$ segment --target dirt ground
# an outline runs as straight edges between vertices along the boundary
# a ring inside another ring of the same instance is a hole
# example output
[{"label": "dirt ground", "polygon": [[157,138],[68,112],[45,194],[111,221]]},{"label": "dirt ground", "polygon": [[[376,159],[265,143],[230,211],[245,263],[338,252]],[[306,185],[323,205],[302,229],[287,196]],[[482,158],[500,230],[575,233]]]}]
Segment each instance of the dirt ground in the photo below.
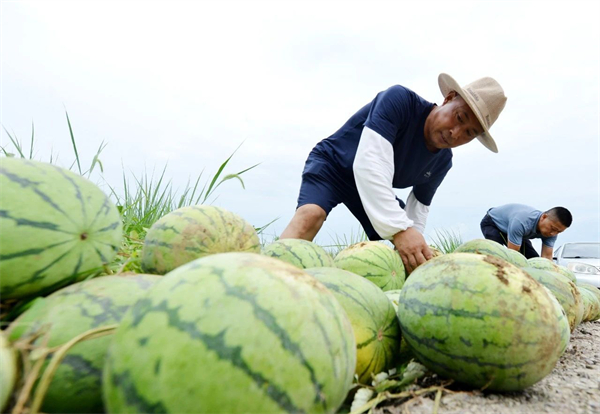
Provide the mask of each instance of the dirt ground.
[{"label": "dirt ground", "polygon": [[[447,388],[453,391],[443,393],[436,414],[485,414],[489,413],[508,414],[536,414],[540,413],[573,414],[600,414],[600,321],[581,323],[573,333],[568,347],[552,372],[541,381],[521,392],[499,393],[461,390],[457,385],[451,385]],[[430,414],[436,412],[435,401],[431,395],[427,397],[418,397],[402,403],[388,402],[374,410],[378,414]],[[435,382],[435,378],[425,378],[424,381]]]}]

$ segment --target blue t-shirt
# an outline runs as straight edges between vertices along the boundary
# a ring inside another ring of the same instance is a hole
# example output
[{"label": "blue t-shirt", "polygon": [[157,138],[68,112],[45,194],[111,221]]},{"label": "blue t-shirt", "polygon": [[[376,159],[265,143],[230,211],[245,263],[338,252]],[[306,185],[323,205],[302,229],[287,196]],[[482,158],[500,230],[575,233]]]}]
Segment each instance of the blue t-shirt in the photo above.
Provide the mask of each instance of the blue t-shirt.
[{"label": "blue t-shirt", "polygon": [[377,94],[374,100],[359,110],[335,133],[317,144],[314,151],[334,164],[339,171],[355,186],[352,166],[364,125],[375,131],[392,144],[394,155],[394,163],[395,169],[392,184],[393,188],[406,188],[412,186],[415,197],[423,204],[430,205],[434,194],[452,165],[452,150],[442,149],[433,154],[425,146],[424,127],[425,121],[434,106],[409,89],[399,85],[395,85]]},{"label": "blue t-shirt", "polygon": [[558,236],[548,237],[543,237],[537,230],[537,226],[540,218],[543,212],[526,205],[514,203],[492,208],[487,212],[494,223],[502,232],[507,234],[509,242],[521,247],[523,239],[541,238],[543,245],[553,247]]}]

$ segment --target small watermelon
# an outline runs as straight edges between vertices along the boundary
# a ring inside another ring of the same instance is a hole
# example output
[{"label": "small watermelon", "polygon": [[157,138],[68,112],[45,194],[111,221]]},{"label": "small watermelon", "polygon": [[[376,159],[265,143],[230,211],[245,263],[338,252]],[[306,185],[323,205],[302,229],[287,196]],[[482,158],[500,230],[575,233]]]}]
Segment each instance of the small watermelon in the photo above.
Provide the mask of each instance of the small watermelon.
[{"label": "small watermelon", "polygon": [[[118,323],[130,305],[156,282],[163,278],[159,276],[138,274],[123,276],[103,276],[70,285],[38,301],[11,324],[9,328],[11,341],[41,333],[43,335],[34,343],[40,345],[47,338],[49,347],[58,346],[91,329]],[[112,335],[109,335],[79,342],[69,350],[56,371],[41,408],[45,413],[104,413],[101,390],[101,373],[107,348]]]},{"label": "small watermelon", "polygon": [[[416,359],[416,357],[412,351],[405,338],[401,335],[400,345],[398,351],[396,365],[400,366],[408,362],[412,359]],[[384,292],[388,298],[393,307],[397,317],[399,322],[399,317],[397,313],[398,312],[399,298],[401,290],[392,290]],[[435,257],[442,255],[441,253]]]},{"label": "small watermelon", "polygon": [[182,265],[198,258],[218,253],[231,252],[260,252],[260,240],[253,226],[236,214],[223,208],[207,205],[197,205],[179,208],[166,215],[152,225],[145,238],[142,254],[141,265],[144,272],[155,274],[164,274]]},{"label": "small watermelon", "polygon": [[195,260],[167,274],[160,283],[132,306],[116,331],[104,369],[103,380],[104,397],[109,413],[302,413],[335,413],[341,405],[351,385],[356,363],[355,342],[351,324],[344,310],[331,293],[313,277],[292,265],[260,254],[234,252],[211,255]]},{"label": "small watermelon", "polygon": [[592,321],[596,320],[600,318],[600,300],[590,291],[586,289],[582,288],[580,291],[585,310],[584,312],[583,321]]},{"label": "small watermelon", "polygon": [[574,283],[577,283],[574,273],[565,267],[557,264],[550,260],[542,257],[536,257],[528,259],[528,266],[540,269],[545,270],[556,272],[562,274],[568,278]]},{"label": "small watermelon", "polygon": [[351,245],[338,253],[334,259],[334,266],[365,277],[385,291],[390,290],[400,289],[404,283],[406,276],[403,263],[397,251],[386,245],[380,242],[374,241],[367,241]]},{"label": "small watermelon", "polygon": [[333,266],[333,258],[320,246],[312,242],[300,239],[280,239],[268,245],[262,250],[262,254],[282,260],[295,266],[302,269],[317,267],[329,267]]},{"label": "small watermelon", "polygon": [[551,372],[564,349],[565,339],[569,334],[569,325],[558,303],[544,287],[519,268],[501,259],[488,255],[468,253],[452,253],[432,259],[415,270],[407,280],[400,294],[398,311],[402,333],[421,362],[434,372],[478,388],[486,387],[491,390],[506,391],[521,390],[537,382]]},{"label": "small watermelon", "polygon": [[20,298],[32,295],[44,295],[76,281],[96,270],[101,270],[103,265],[112,261],[122,241],[122,223],[118,210],[103,192],[90,181],[65,169],[46,163],[14,158],[0,158],[0,272],[2,279],[0,294],[3,299]]},{"label": "small watermelon", "polygon": [[387,371],[393,367],[400,344],[401,335],[397,316],[394,308],[383,291],[368,279],[342,269],[327,267],[307,269],[305,270],[326,286],[334,295],[346,312],[351,322],[355,337],[357,348],[357,354],[356,373],[361,384],[370,384],[373,376],[383,371]]},{"label": "small watermelon", "polygon": [[566,313],[572,333],[581,322],[583,317],[584,307],[579,290],[574,283],[570,281],[567,277],[561,274],[554,272],[531,267],[523,267],[522,270],[529,274],[533,278],[543,285],[548,288],[561,305]]}]

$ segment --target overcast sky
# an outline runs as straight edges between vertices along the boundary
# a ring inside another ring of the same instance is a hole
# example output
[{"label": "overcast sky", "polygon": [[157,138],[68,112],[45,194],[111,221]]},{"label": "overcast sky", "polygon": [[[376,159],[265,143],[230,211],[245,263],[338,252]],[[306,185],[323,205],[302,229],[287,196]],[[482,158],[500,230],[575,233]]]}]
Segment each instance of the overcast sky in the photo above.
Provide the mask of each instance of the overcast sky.
[{"label": "overcast sky", "polygon": [[[500,150],[495,155],[476,141],[454,150],[454,166],[434,197],[425,235],[430,242],[438,230],[457,233],[465,240],[482,237],[478,224],[488,208],[512,202],[525,203],[542,210],[561,205],[573,212],[574,224],[559,237],[557,246],[568,241],[600,241],[600,6],[598,1],[532,2],[387,1],[155,1],[1,1],[1,123],[10,133],[27,142],[35,125],[36,158],[47,161],[51,150],[66,167],[73,158],[64,109],[69,113],[82,160],[88,164],[103,140],[108,144],[101,156],[108,184],[119,187],[122,177],[167,167],[166,176],[180,189],[204,169],[207,180],[242,142],[227,171],[231,173],[260,162],[259,166],[244,175],[245,191],[233,180],[220,187],[215,204],[235,212],[257,227],[279,218],[266,233],[279,234],[291,219],[296,203],[304,161],[314,145],[337,130],[356,111],[392,84],[405,85],[431,102],[443,103],[436,79],[441,71],[449,74],[463,85],[483,76],[495,77],[509,98],[505,109],[491,130]],[[320,245],[359,233],[360,226],[342,204],[332,212],[316,240]],[[7,134],[2,131],[1,145],[11,149]],[[398,194],[404,198],[410,190],[399,190]]]}]

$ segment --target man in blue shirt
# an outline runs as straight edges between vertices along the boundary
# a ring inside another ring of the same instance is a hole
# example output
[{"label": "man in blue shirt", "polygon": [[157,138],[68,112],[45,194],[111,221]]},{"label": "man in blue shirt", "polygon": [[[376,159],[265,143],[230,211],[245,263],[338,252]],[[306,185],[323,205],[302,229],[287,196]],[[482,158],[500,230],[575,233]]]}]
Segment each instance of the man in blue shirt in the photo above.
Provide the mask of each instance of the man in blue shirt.
[{"label": "man in blue shirt", "polygon": [[550,260],[552,259],[553,249],[558,234],[565,230],[572,224],[572,215],[565,207],[555,207],[544,212],[523,204],[507,204],[489,209],[480,224],[483,235],[487,239],[493,240],[523,254],[526,258],[539,257],[537,251],[533,248],[530,239],[541,238],[542,242],[541,256]]},{"label": "man in blue shirt", "polygon": [[[437,79],[445,101],[439,106],[427,101],[406,87],[397,85],[379,93],[373,100],[358,111],[334,134],[318,143],[310,153],[304,168],[296,213],[280,237],[312,240],[320,229],[331,209],[343,202],[361,224],[370,240],[390,239],[396,247],[408,272],[433,256],[422,235],[433,196],[452,165],[452,148],[465,144],[476,138],[491,151],[498,152],[489,130],[505,106],[506,98],[500,85],[492,78],[481,78],[462,88],[451,76],[441,73]],[[393,189],[413,187],[405,203],[396,198]]]}]

